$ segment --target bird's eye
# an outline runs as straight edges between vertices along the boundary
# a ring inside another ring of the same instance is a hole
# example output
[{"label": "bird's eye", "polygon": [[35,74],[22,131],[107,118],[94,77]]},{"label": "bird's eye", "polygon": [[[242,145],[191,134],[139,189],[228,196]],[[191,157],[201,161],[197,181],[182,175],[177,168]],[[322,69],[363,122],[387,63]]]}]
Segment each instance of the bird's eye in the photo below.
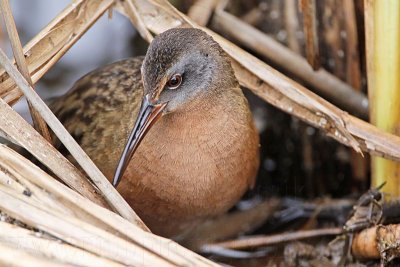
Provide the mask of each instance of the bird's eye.
[{"label": "bird's eye", "polygon": [[181,85],[182,81],[182,76],[179,74],[175,74],[168,80],[167,84],[167,88],[172,90],[175,89],[176,89]]}]

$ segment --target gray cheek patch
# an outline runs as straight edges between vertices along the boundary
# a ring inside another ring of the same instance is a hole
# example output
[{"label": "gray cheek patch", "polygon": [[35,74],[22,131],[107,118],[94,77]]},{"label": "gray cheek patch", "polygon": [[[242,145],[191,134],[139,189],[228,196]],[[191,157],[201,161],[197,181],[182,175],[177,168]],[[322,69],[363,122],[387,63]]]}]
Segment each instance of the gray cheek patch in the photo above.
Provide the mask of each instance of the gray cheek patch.
[{"label": "gray cheek patch", "polygon": [[[206,92],[212,82],[213,73],[218,71],[215,60],[200,51],[191,52],[193,53],[185,53],[174,59],[175,63],[162,74],[166,79],[177,73],[181,74],[183,79],[181,84],[178,88],[174,89],[163,88],[159,96],[160,102],[168,102],[166,109],[167,112],[171,112],[188,103],[198,96]],[[154,90],[150,88],[149,90]]]}]

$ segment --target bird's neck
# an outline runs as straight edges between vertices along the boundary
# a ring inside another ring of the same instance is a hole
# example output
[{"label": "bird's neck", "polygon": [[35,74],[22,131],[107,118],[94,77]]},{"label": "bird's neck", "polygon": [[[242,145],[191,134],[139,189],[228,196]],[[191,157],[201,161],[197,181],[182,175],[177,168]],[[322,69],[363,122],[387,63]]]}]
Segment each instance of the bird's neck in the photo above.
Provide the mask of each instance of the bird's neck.
[{"label": "bird's neck", "polygon": [[[173,140],[180,139],[188,144],[195,145],[198,143],[204,144],[212,139],[221,139],[220,146],[230,146],[230,141],[225,139],[224,135],[230,132],[231,136],[236,134],[233,128],[237,127],[245,129],[253,124],[251,115],[248,106],[247,101],[239,87],[226,89],[223,91],[212,91],[208,94],[197,98],[189,103],[183,108],[167,115],[163,116],[153,127],[150,131],[155,135],[159,135],[154,140],[171,142]],[[237,134],[241,134],[242,129],[238,129]]]},{"label": "bird's neck", "polygon": [[216,90],[210,90],[206,93],[202,95],[198,96],[192,100],[184,106],[177,110],[172,113],[165,115],[166,121],[178,120],[187,119],[199,121],[208,121],[212,120],[214,115],[217,116],[221,113],[232,112],[238,111],[238,109],[242,109],[243,105],[247,105],[246,101],[241,90],[237,85],[235,87]]}]

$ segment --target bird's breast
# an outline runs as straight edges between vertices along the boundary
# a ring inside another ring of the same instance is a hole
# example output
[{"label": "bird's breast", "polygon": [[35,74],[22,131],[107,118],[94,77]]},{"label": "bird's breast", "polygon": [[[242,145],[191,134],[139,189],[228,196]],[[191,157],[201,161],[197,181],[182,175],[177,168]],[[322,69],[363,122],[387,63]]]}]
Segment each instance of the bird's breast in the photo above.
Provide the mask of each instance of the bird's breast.
[{"label": "bird's breast", "polygon": [[243,96],[243,102],[227,109],[223,104],[215,105],[211,108],[203,109],[199,112],[194,111],[169,114],[161,118],[153,127],[144,139],[133,157],[120,186],[122,194],[134,207],[143,218],[152,224],[153,217],[162,218],[174,215],[176,220],[185,220],[189,218],[215,215],[227,210],[237,201],[253,182],[258,168],[258,135],[254,127],[250,112]]}]

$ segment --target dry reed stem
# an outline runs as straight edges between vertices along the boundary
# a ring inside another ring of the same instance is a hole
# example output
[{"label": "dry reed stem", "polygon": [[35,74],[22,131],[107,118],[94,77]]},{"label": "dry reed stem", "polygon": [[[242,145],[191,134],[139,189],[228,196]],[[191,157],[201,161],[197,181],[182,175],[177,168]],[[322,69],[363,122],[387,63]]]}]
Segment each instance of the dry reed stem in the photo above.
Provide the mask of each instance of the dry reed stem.
[{"label": "dry reed stem", "polygon": [[[374,20],[374,0],[364,0],[364,7],[365,41],[366,65],[367,73],[371,74],[375,73],[375,67],[373,59],[374,55],[375,45],[375,34],[374,27],[375,29]],[[376,121],[376,119],[373,115],[377,114],[373,111],[374,107],[373,102],[375,98],[375,94],[374,90],[376,81],[375,80],[375,75],[367,75],[368,85],[368,96],[370,104],[369,117],[370,121]]]},{"label": "dry reed stem", "polygon": [[[6,170],[10,178],[15,177],[24,184],[27,180],[51,194],[55,202],[62,203],[68,211],[69,216],[83,223],[87,222],[91,223],[98,228],[105,229],[109,232],[134,243],[141,248],[152,253],[165,260],[180,266],[217,266],[213,263],[167,239],[156,236],[143,230],[114,213],[95,204],[53,179],[47,174],[15,152],[3,145],[0,145],[0,169]],[[53,214],[55,213],[65,217],[66,215],[62,213],[52,211],[47,205],[40,204],[40,208],[46,212]],[[85,219],[91,216],[97,219],[98,223],[94,223]],[[34,203],[33,206],[37,206],[38,202],[31,199],[35,196],[31,195],[28,200]],[[87,213],[86,218],[82,217],[81,213]],[[14,198],[20,199],[14,192]],[[2,186],[3,191],[8,190]]]},{"label": "dry reed stem", "polygon": [[65,243],[58,241],[60,240],[47,238],[42,234],[25,229],[18,226],[3,222],[0,222],[0,233],[0,244],[6,245],[21,251],[48,258],[59,262],[81,266],[104,267],[121,267],[125,265],[114,262]]},{"label": "dry reed stem", "polygon": [[47,259],[27,253],[18,249],[13,248],[0,244],[0,265],[3,266],[24,267],[28,266],[33,267],[60,267],[71,266],[65,264],[59,263],[53,260]]},{"label": "dry reed stem", "polygon": [[124,217],[140,226],[147,231],[148,229],[127,203],[90,159],[79,145],[68,132],[47,106],[36,93],[8,59],[4,52],[0,50],[0,63],[22,91],[26,97],[45,120],[49,126],[82,168],[88,175],[91,180],[97,187],[108,204]]},{"label": "dry reed stem", "polygon": [[300,0],[299,4],[299,8],[303,15],[303,22],[304,20],[303,26],[305,38],[306,52],[307,60],[314,70],[318,70],[320,67],[320,58],[319,43],[317,27],[316,10],[316,0]]},{"label": "dry reed stem", "polygon": [[[33,83],[35,83],[62,57],[75,42],[79,40],[82,35],[114,4],[114,0],[98,0],[94,1],[88,0],[76,0],[70,4],[59,14],[39,33],[24,47],[24,55],[26,59]],[[22,92],[18,89],[13,81],[4,70],[0,70],[0,98],[3,98],[7,103],[12,104],[16,102],[22,96]]]},{"label": "dry reed stem", "polygon": [[102,255],[111,259],[125,264],[129,264],[150,266],[150,262],[158,266],[162,265],[167,266],[164,261],[152,253],[136,246],[83,221],[79,218],[59,212],[53,209],[47,209],[43,204],[36,201],[32,201],[31,197],[24,194],[16,194],[11,190],[0,185],[0,199],[2,203],[0,203],[1,210],[27,224],[47,232],[67,242],[97,254]]},{"label": "dry reed stem", "polygon": [[[356,13],[355,3],[352,1],[342,0],[341,2],[343,7],[345,24],[346,36],[346,78],[346,82],[350,85],[357,91],[362,91],[362,82],[361,67],[359,51],[359,46],[357,26]],[[364,158],[352,151],[351,153],[352,179],[358,181],[364,181],[368,176],[368,172],[369,158]]]},{"label": "dry reed stem", "polygon": [[[26,62],[16,26],[8,0],[0,0],[1,12],[5,23],[15,59],[17,66],[21,73],[31,86],[33,85]],[[28,104],[31,116],[35,126],[35,129],[39,131],[44,138],[50,142],[51,142],[51,136],[48,129],[46,124],[43,119],[33,107],[28,100]]]},{"label": "dry reed stem", "polygon": [[68,243],[115,261],[128,265],[143,266],[173,266],[164,260],[157,257],[148,251],[94,226],[75,218],[61,214],[53,210],[45,210],[40,206],[36,205],[24,197],[18,197],[14,194],[8,192],[0,185],[0,209],[9,215],[29,225],[44,231]]},{"label": "dry reed stem", "polygon": [[221,248],[230,249],[246,249],[264,246],[270,246],[283,243],[304,239],[330,235],[338,235],[343,232],[343,228],[328,228],[324,229],[320,229],[299,231],[295,232],[283,233],[267,236],[250,236],[235,240],[230,240],[222,242],[210,244],[203,246],[202,249],[204,252],[217,250]]},{"label": "dry reed stem", "polygon": [[253,8],[247,12],[240,16],[240,19],[250,25],[257,25],[263,18],[265,16],[263,11],[265,11],[266,7],[266,5],[262,4],[260,5],[259,3],[259,5]]},{"label": "dry reed stem", "polygon": [[190,8],[188,11],[187,15],[195,22],[199,25],[202,26],[206,26],[213,12],[219,1],[220,0],[197,0]]},{"label": "dry reed stem", "polygon": [[143,22],[137,11],[137,9],[131,1],[126,1],[122,3],[124,11],[126,12],[125,15],[130,19],[132,24],[136,25],[136,29],[139,33],[143,39],[150,43],[153,39],[153,37]]},{"label": "dry reed stem", "polygon": [[[368,123],[350,115],[331,104],[282,74],[273,69],[266,64],[210,30],[197,26],[184,15],[171,6],[168,2],[161,0],[146,1],[142,0],[128,0],[134,2],[143,21],[152,32],[159,33],[173,27],[183,26],[201,28],[213,37],[231,57],[235,72],[241,84],[246,85],[256,94],[273,105],[324,131],[329,135],[345,145],[353,147],[358,152],[362,150],[375,155],[400,161],[400,138],[380,130]],[[240,68],[245,73],[237,73]]]},{"label": "dry reed stem", "polygon": [[361,67],[359,51],[359,45],[358,36],[356,14],[355,10],[355,5],[353,1],[342,0],[342,4],[345,17],[344,16],[345,21],[346,37],[346,80],[356,91],[361,91],[362,87],[361,82],[362,82]]},{"label": "dry reed stem", "polygon": [[[5,162],[0,162],[0,166],[7,171],[7,175],[3,173],[7,178],[6,182],[2,181],[3,186],[8,187],[4,190],[14,189],[10,185],[18,184],[22,186],[24,190],[21,193],[21,189],[17,192],[30,196],[30,200],[35,201],[35,203],[39,203],[45,209],[50,209],[61,213],[67,216],[72,216],[113,233],[113,229],[109,227],[98,219],[79,207],[77,203],[82,204],[75,197],[74,202],[70,202],[59,196],[57,194],[51,193],[51,188],[47,187],[40,188],[37,184],[37,180],[41,180],[41,176],[35,175],[35,172],[31,170],[27,170],[23,165],[7,163],[8,156],[4,156]],[[54,196],[58,196],[58,201],[54,201]],[[33,175],[34,178],[27,179],[25,178]],[[50,176],[45,178],[52,180]],[[59,182],[53,181],[57,184]]]},{"label": "dry reed stem", "polygon": [[[0,184],[7,188],[6,190],[16,191],[17,193],[30,196],[31,200],[37,203],[41,203],[41,205],[46,207],[68,215],[73,215],[73,212],[66,208],[66,206],[61,203],[54,201],[54,199],[49,193],[44,191],[29,181],[27,180],[16,171],[11,168],[0,162],[0,166],[4,167],[0,171],[0,173],[3,177]],[[7,168],[7,172],[3,171]]]},{"label": "dry reed stem", "polygon": [[288,47],[294,52],[298,54],[301,54],[301,47],[298,39],[296,34],[299,22],[298,16],[297,15],[296,0],[285,0],[284,5],[285,27],[287,34],[287,39]]}]

